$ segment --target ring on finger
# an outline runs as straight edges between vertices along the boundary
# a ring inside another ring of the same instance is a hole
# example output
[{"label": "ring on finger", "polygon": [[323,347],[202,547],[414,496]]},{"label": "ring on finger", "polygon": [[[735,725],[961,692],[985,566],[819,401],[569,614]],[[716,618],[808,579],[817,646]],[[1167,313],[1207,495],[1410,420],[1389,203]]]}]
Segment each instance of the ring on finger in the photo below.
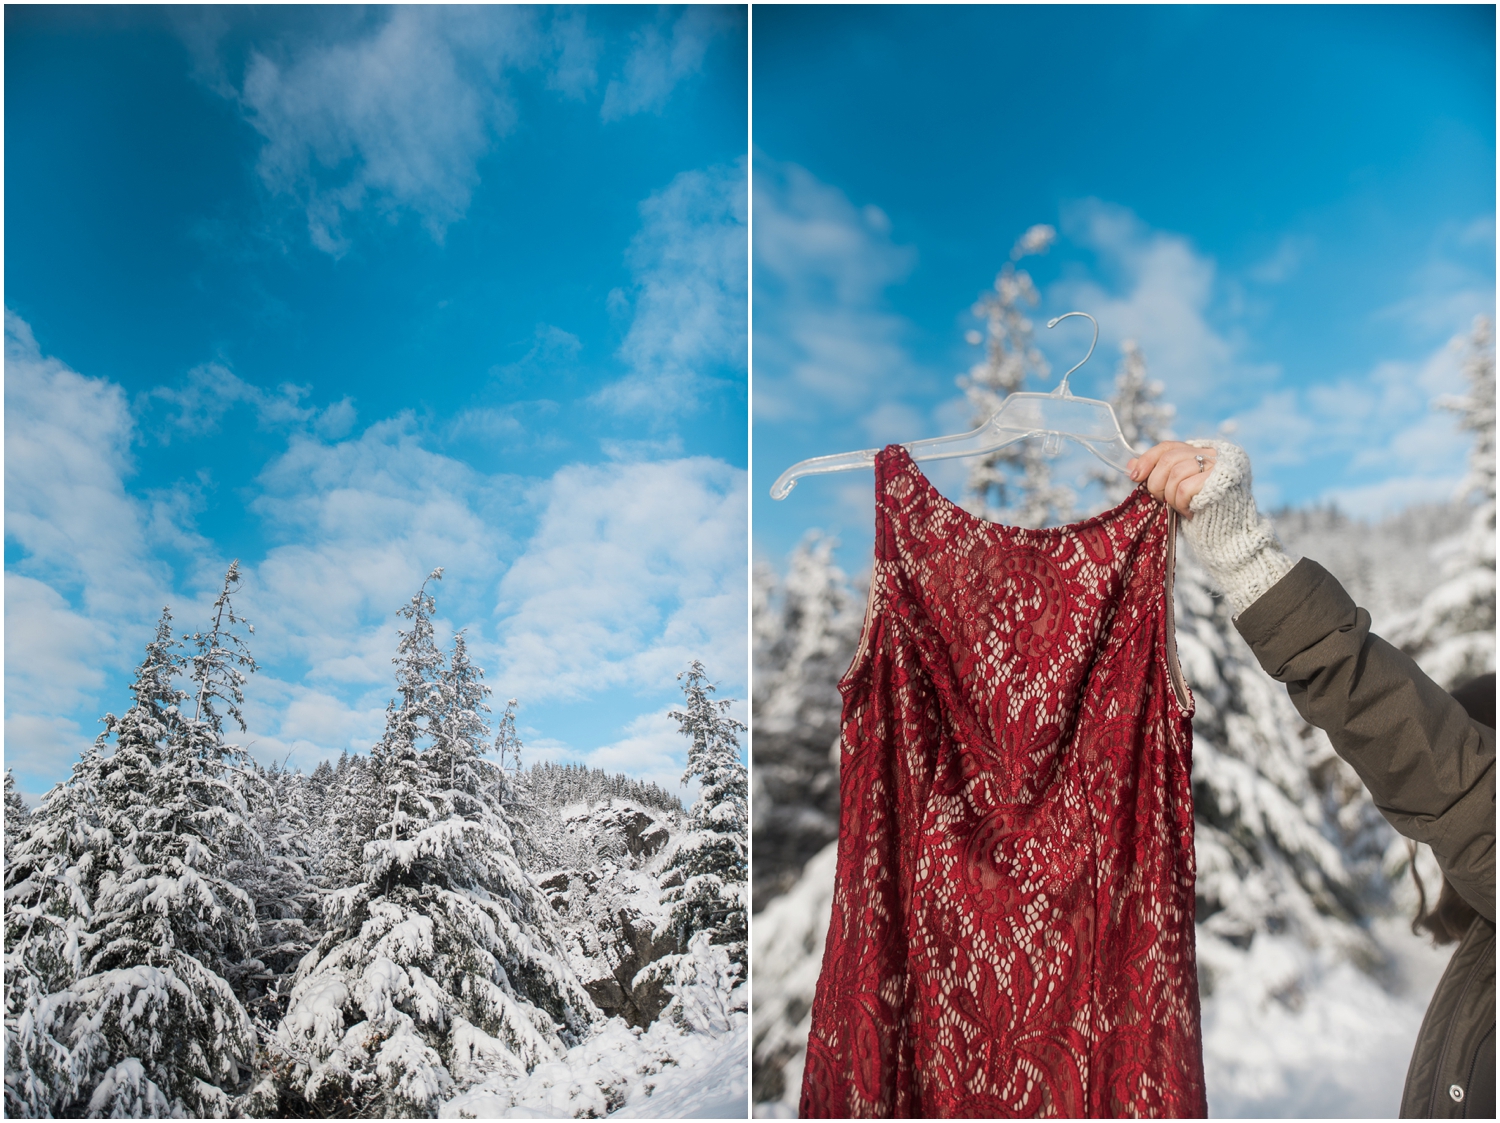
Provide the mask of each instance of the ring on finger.
[{"label": "ring on finger", "polygon": [[1198,468],[1198,472],[1202,473],[1207,471],[1206,459],[1204,455],[1198,453],[1195,458]]}]

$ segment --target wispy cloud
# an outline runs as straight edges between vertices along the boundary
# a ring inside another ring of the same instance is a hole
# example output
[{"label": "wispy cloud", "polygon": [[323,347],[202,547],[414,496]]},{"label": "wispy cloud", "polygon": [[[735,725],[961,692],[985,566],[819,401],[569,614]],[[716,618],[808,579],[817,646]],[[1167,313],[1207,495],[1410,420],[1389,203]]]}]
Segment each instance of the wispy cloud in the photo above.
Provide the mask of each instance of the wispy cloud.
[{"label": "wispy cloud", "polygon": [[601,110],[602,120],[611,121],[642,112],[660,112],[679,83],[700,71],[709,44],[716,36],[728,30],[734,17],[733,10],[710,5],[688,7],[667,27],[662,23],[648,25],[632,35],[633,47],[624,64],[623,75],[608,82]]},{"label": "wispy cloud", "polygon": [[1299,269],[1312,248],[1312,240],[1306,236],[1287,234],[1278,241],[1275,248],[1270,254],[1247,269],[1247,275],[1251,280],[1266,284],[1278,284],[1292,277]]},{"label": "wispy cloud", "polygon": [[1318,499],[1337,503],[1343,510],[1360,517],[1378,518],[1415,502],[1444,501],[1452,497],[1464,473],[1464,459],[1470,439],[1459,431],[1454,415],[1432,409],[1434,398],[1462,390],[1461,336],[1419,362],[1385,361],[1362,375],[1311,386],[1282,388],[1269,393],[1238,416],[1234,439],[1253,451],[1260,469],[1256,490],[1264,503],[1278,503],[1284,490],[1275,482],[1283,473],[1317,463],[1338,465]]},{"label": "wispy cloud", "polygon": [[1073,244],[1094,252],[1099,268],[1087,276],[1068,276],[1046,289],[1047,307],[1060,311],[1076,307],[1090,311],[1101,324],[1101,355],[1116,350],[1123,339],[1136,339],[1148,359],[1153,377],[1162,380],[1182,419],[1178,427],[1211,427],[1224,413],[1261,396],[1276,383],[1280,370],[1273,364],[1251,361],[1232,330],[1233,320],[1217,315],[1222,297],[1218,265],[1182,235],[1149,227],[1127,208],[1090,198],[1062,208],[1062,232]]},{"label": "wispy cloud", "polygon": [[347,397],[322,409],[300,404],[311,392],[311,387],[283,384],[272,392],[244,381],[221,363],[211,362],[194,367],[178,385],[155,387],[145,395],[145,409],[158,400],[173,410],[167,426],[154,429],[158,440],[169,442],[175,429],[197,437],[216,431],[225,415],[237,406],[245,405],[253,409],[260,424],[274,427],[309,426],[325,436],[342,436],[352,428],[357,415],[352,400]]},{"label": "wispy cloud", "polygon": [[736,690],[745,684],[746,474],[717,460],[701,458],[567,467],[553,476],[535,532],[500,582],[496,615],[500,618],[501,674],[508,688],[536,701],[581,698],[596,690],[619,686],[656,691],[693,658],[701,659]]},{"label": "wispy cloud", "polygon": [[589,32],[584,11],[579,9],[556,13],[551,22],[551,37],[557,53],[556,62],[547,77],[547,85],[573,99],[581,99],[598,85],[597,66],[603,45],[602,40]]},{"label": "wispy cloud", "polygon": [[1422,264],[1407,279],[1407,294],[1379,311],[1377,318],[1400,325],[1411,338],[1424,341],[1441,338],[1472,321],[1476,314],[1495,314],[1495,225],[1493,215],[1481,215],[1465,223],[1447,223],[1433,235]]},{"label": "wispy cloud", "polygon": [[901,340],[910,326],[886,307],[884,291],[905,278],[915,263],[915,250],[892,241],[889,219],[874,205],[858,207],[837,189],[823,183],[799,166],[760,160],[756,172],[755,244],[757,300],[755,411],[757,418],[776,420],[818,409],[864,402],[876,429],[893,420],[887,409],[913,367]]},{"label": "wispy cloud", "polygon": [[[479,163],[497,139],[514,127],[519,113],[507,79],[511,71],[545,67],[549,86],[568,97],[581,97],[595,85],[600,44],[589,32],[580,11],[561,12],[544,24],[533,9],[507,6],[445,7],[394,7],[383,21],[297,51],[270,48],[252,53],[237,98],[249,121],[265,140],[258,162],[259,175],[269,191],[294,197],[305,210],[310,238],[319,249],[338,256],[348,250],[347,217],[368,207],[392,217],[405,209],[416,214],[437,241],[466,213],[479,179]],[[206,32],[199,29],[194,40],[202,56]]]},{"label": "wispy cloud", "polygon": [[[1433,398],[1462,389],[1458,352],[1445,338],[1483,308],[1493,308],[1493,285],[1461,262],[1457,247],[1464,241],[1493,243],[1493,228],[1478,224],[1441,231],[1429,264],[1411,279],[1412,296],[1375,315],[1402,321],[1413,341],[1444,339],[1422,358],[1382,361],[1365,372],[1327,381],[1288,383],[1277,364],[1249,360],[1245,328],[1222,298],[1236,278],[1223,278],[1215,262],[1178,234],[1150,228],[1125,208],[1089,199],[1063,209],[1063,230],[1071,240],[1097,254],[1098,276],[1066,278],[1047,289],[1049,307],[1078,306],[1092,311],[1104,326],[1101,343],[1129,336],[1140,341],[1154,377],[1162,379],[1179,411],[1178,429],[1188,435],[1210,435],[1226,419],[1257,465],[1257,491],[1264,503],[1279,503],[1289,490],[1282,482],[1316,464],[1327,485],[1313,498],[1333,501],[1361,516],[1378,516],[1414,501],[1447,498],[1463,473],[1464,440],[1451,416],[1431,409]],[[1289,234],[1270,258],[1248,269],[1250,278],[1266,283],[1290,278],[1310,243]],[[1295,488],[1299,498],[1306,495],[1305,479]]]},{"label": "wispy cloud", "polygon": [[741,164],[684,172],[640,205],[643,224],[625,255],[633,276],[633,320],[618,353],[631,373],[594,394],[594,403],[620,413],[669,423],[695,411],[705,390],[726,372],[742,372],[746,363],[747,283],[746,167]]},{"label": "wispy cloud", "polygon": [[[689,660],[700,657],[734,691],[745,691],[745,473],[711,458],[642,459],[673,454],[671,443],[619,448],[619,459],[596,466],[572,465],[543,480],[486,474],[430,446],[438,435],[408,414],[380,421],[347,438],[329,438],[294,410],[284,428],[287,445],[258,474],[246,504],[273,542],[263,558],[245,560],[238,606],[257,625],[253,648],[262,668],[247,688],[248,743],[257,756],[305,766],[343,749],[364,750],[379,735],[391,686],[396,611],[435,566],[447,569],[437,593],[441,636],[466,627],[475,656],[497,686],[530,702],[581,699],[617,687],[658,699]],[[139,496],[128,488],[131,440],[141,437],[121,389],[42,355],[24,321],[10,317],[7,356],[7,533],[21,555],[7,567],[7,757],[28,776],[57,778],[91,738],[100,712],[127,704],[120,686],[165,603],[183,628],[203,619],[226,562],[194,528],[192,498],[173,491]],[[224,415],[186,391],[141,398],[142,407],[169,401],[175,411],[160,425],[206,428]],[[187,385],[216,389],[239,405],[299,400],[262,394],[224,370],[205,367]]]}]

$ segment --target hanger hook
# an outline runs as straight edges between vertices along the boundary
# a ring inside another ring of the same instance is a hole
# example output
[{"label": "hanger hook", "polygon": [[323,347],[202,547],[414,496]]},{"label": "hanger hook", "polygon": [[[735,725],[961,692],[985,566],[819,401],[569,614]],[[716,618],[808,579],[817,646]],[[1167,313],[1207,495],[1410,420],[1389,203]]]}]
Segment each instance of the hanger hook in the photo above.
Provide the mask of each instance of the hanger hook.
[{"label": "hanger hook", "polygon": [[1071,392],[1068,387],[1068,378],[1089,360],[1097,344],[1099,333],[1099,326],[1096,319],[1090,314],[1080,311],[1071,311],[1048,321],[1046,326],[1050,329],[1054,327],[1063,320],[1076,316],[1084,317],[1090,320],[1094,328],[1093,338],[1088,352],[1080,362],[1076,364],[1063,375],[1058,387],[1054,392],[1057,396],[1071,396]]}]

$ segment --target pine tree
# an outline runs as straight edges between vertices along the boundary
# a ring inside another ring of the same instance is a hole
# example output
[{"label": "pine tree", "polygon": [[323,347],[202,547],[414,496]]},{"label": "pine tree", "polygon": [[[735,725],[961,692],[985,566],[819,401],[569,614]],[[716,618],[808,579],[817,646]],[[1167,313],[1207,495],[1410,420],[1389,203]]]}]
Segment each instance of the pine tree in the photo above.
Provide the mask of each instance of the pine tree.
[{"label": "pine tree", "polygon": [[250,838],[231,864],[228,876],[255,902],[258,934],[249,956],[227,975],[258,1026],[272,1031],[284,1013],[283,991],[303,956],[315,945],[321,930],[321,895],[316,873],[321,852],[307,807],[312,784],[299,773],[277,766],[265,769],[251,762],[246,771]]},{"label": "pine tree", "polygon": [[663,900],[672,903],[671,921],[684,944],[689,934],[710,931],[712,943],[728,946],[733,962],[746,966],[746,885],[748,869],[748,774],[740,754],[738,734],[747,730],[744,724],[726,715],[733,701],[711,699],[714,689],[701,662],[694,660],[682,675],[686,709],[671,714],[690,744],[684,782],[697,777],[701,793],[690,812],[687,835],[671,867],[681,871],[685,883],[668,891]]},{"label": "pine tree", "polygon": [[[985,293],[971,311],[985,323],[985,332],[971,331],[966,335],[970,344],[986,343],[985,358],[958,380],[972,408],[972,425],[977,428],[994,415],[1009,394],[1024,389],[1027,378],[1045,379],[1050,366],[1034,344],[1032,323],[1023,307],[1036,305],[1040,298],[1030,275],[1016,264],[1026,256],[1045,253],[1057,237],[1053,227],[1037,224],[1026,231],[1013,247],[1010,259],[997,276],[991,293]],[[1072,489],[1053,483],[1047,455],[1039,442],[1026,439],[975,461],[970,469],[964,507],[983,518],[1024,527],[1037,527],[1068,521],[1077,499]]]},{"label": "pine tree", "polygon": [[496,776],[478,754],[487,740],[483,699],[488,693],[459,636],[447,661],[435,644],[431,618],[435,605],[425,583],[399,615],[411,625],[398,631],[397,692],[371,761],[381,812],[364,842],[361,881],[328,894],[325,905],[326,934],[299,969],[276,1040],[276,1087],[264,1086],[261,1101],[281,1111],[429,1116],[454,1089],[492,1074],[518,1075],[561,1056],[595,1017],[593,1005],[567,965],[551,909],[516,861],[508,827],[495,795]]},{"label": "pine tree", "polygon": [[753,894],[755,910],[796,881],[805,862],[838,835],[838,798],[837,748],[841,703],[836,684],[849,663],[863,622],[865,596],[833,561],[836,540],[812,530],[790,555],[784,580],[765,565],[757,566],[753,618],[754,654],[754,847],[755,857]]},{"label": "pine tree", "polygon": [[375,767],[369,757],[343,752],[336,766],[331,768],[323,801],[324,812],[316,831],[322,856],[317,868],[318,881],[325,893],[357,884],[363,880],[365,842],[373,836],[382,814],[381,799]]},{"label": "pine tree", "polygon": [[4,801],[5,805],[5,846],[4,850],[6,865],[10,865],[12,852],[15,845],[29,833],[32,813],[16,789],[12,770],[6,769],[5,776]]},{"label": "pine tree", "polygon": [[[1170,425],[1175,413],[1174,406],[1160,401],[1165,385],[1149,377],[1143,352],[1134,340],[1126,340],[1121,345],[1122,357],[1117,370],[1111,404],[1126,442],[1138,452],[1143,452],[1163,440],[1171,439]],[[1122,502],[1136,486],[1131,480],[1117,470],[1100,465],[1090,477],[1099,482],[1112,503]]]},{"label": "pine tree", "polygon": [[1391,638],[1411,654],[1433,679],[1451,690],[1479,674],[1495,670],[1496,587],[1495,568],[1496,492],[1495,435],[1495,348],[1493,322],[1481,315],[1475,321],[1467,343],[1464,372],[1469,384],[1467,394],[1439,399],[1438,407],[1458,413],[1460,427],[1474,434],[1466,475],[1457,498],[1475,502],[1465,532],[1434,547],[1433,556],[1440,564],[1440,582],[1430,590],[1418,608],[1396,624]]},{"label": "pine tree", "polygon": [[684,782],[697,777],[701,792],[688,817],[687,832],[668,867],[684,880],[661,895],[670,912],[657,931],[671,930],[683,951],[657,959],[636,975],[635,986],[659,981],[673,996],[662,1015],[684,1029],[700,1032],[725,1032],[744,1009],[740,987],[748,973],[748,773],[741,759],[738,736],[747,726],[726,714],[733,701],[710,698],[715,689],[698,659],[677,678],[683,682],[685,709],[671,713],[690,743]]},{"label": "pine tree", "polygon": [[[228,604],[238,573],[232,565],[217,603],[215,621],[190,661],[180,655],[166,610],[131,687],[135,702],[123,716],[105,715],[105,731],[63,784],[47,795],[32,831],[6,870],[7,1106],[11,1114],[160,1115],[221,1116],[231,1111],[230,1093],[250,1070],[256,1052],[250,1022],[225,976],[248,956],[257,934],[253,902],[225,876],[232,854],[245,843],[244,802],[227,762],[237,759],[240,751],[224,742],[216,699],[239,718],[241,666],[254,667],[231,627],[242,622]],[[188,663],[192,694],[174,685]]]},{"label": "pine tree", "polygon": [[1266,676],[1233,626],[1231,605],[1213,593],[1208,578],[1188,549],[1179,554],[1176,578],[1176,638],[1183,672],[1194,694],[1193,769],[1200,967],[1205,997],[1211,995],[1216,977],[1239,970],[1240,956],[1258,937],[1287,937],[1310,949],[1325,949],[1372,969],[1379,955],[1364,929],[1382,888],[1372,882],[1383,846],[1369,834],[1379,816],[1321,732],[1306,726],[1280,684]]}]

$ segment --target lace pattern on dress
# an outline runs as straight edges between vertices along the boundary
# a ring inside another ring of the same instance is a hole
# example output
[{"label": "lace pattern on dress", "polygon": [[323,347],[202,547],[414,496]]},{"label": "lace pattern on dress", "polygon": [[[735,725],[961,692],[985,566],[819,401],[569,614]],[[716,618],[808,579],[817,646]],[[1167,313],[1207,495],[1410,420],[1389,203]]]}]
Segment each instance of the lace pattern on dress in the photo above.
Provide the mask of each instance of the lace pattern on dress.
[{"label": "lace pattern on dress", "polygon": [[833,916],[813,1010],[801,1105],[803,1117],[1205,1116],[1194,940],[1193,818],[1190,786],[1191,702],[1169,653],[1167,568],[1173,521],[1143,490],[1103,515],[1061,529],[1027,530],[986,523],[939,496],[900,445],[877,457],[876,554],[865,636],[843,682],[841,823]]}]

